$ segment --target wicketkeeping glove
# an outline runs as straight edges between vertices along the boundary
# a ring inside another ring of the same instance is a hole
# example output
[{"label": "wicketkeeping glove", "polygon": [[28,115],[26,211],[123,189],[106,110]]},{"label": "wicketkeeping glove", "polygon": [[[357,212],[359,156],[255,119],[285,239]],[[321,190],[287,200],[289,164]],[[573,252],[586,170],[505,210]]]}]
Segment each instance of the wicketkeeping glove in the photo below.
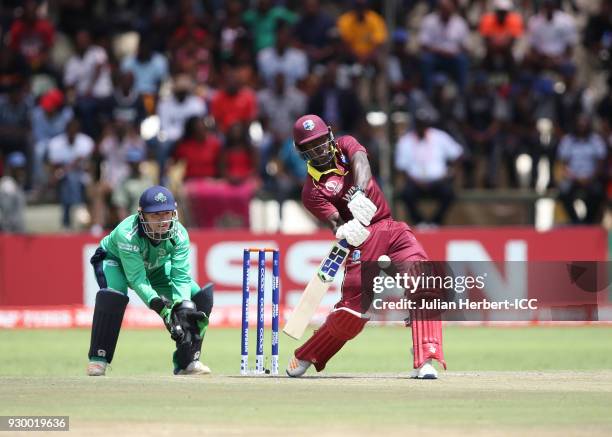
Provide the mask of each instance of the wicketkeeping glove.
[{"label": "wicketkeeping glove", "polygon": [[377,208],[374,204],[365,194],[360,188],[356,188],[347,206],[355,219],[359,220],[359,222],[365,226],[369,226],[371,221],[377,210]]},{"label": "wicketkeeping glove", "polygon": [[168,331],[172,334],[171,306],[168,301],[160,297],[153,297],[149,303],[149,307],[160,315]]},{"label": "wicketkeeping glove", "polygon": [[341,239],[346,239],[349,245],[356,247],[360,246],[368,237],[370,233],[357,219],[352,219],[338,228],[336,232],[336,238]]}]

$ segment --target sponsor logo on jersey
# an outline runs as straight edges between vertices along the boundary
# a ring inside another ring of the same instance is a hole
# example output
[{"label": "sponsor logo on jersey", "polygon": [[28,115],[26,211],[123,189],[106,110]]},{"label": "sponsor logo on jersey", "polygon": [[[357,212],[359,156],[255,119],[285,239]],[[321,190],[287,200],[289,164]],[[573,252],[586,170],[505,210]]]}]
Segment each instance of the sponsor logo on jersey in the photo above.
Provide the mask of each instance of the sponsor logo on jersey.
[{"label": "sponsor logo on jersey", "polygon": [[354,250],[351,258],[352,263],[360,263],[360,257],[361,255],[360,250]]},{"label": "sponsor logo on jersey", "polygon": [[308,131],[312,131],[315,127],[313,120],[309,119],[308,119],[304,121],[303,124],[304,129]]},{"label": "sponsor logo on jersey", "polygon": [[117,245],[120,250],[122,250],[130,252],[139,252],[139,246],[123,242],[118,242]]},{"label": "sponsor logo on jersey", "polygon": [[329,191],[335,194],[339,193],[343,186],[342,183],[341,183],[336,180],[330,180],[326,182],[325,183],[325,188]]},{"label": "sponsor logo on jersey", "polygon": [[166,202],[167,201],[167,197],[161,192],[158,192],[154,198],[154,200],[160,203]]}]

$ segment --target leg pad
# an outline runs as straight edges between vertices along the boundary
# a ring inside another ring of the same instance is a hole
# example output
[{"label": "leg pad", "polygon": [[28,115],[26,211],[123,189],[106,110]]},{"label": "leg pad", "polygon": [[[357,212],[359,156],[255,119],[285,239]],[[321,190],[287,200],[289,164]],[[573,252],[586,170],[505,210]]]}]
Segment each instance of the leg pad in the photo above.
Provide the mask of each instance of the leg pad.
[{"label": "leg pad", "polygon": [[89,358],[104,360],[108,363],[112,361],[119,334],[124,313],[129,300],[127,296],[117,291],[106,289],[102,289],[97,293],[94,311],[89,352]]}]

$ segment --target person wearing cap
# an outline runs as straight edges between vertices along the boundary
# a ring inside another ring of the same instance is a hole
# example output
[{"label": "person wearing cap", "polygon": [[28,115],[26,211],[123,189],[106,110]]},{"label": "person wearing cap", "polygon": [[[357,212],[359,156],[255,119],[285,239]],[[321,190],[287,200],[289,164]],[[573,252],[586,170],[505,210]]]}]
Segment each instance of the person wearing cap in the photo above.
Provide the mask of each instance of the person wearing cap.
[{"label": "person wearing cap", "polygon": [[[372,301],[366,290],[370,290],[366,271],[362,267],[384,255],[390,257],[392,261],[416,274],[422,261],[428,261],[427,254],[407,224],[393,220],[390,209],[378,184],[372,176],[367,150],[353,137],[347,135],[335,138],[330,127],[317,115],[309,114],[298,118],[293,127],[294,144],[302,159],[306,161],[308,175],[302,191],[302,200],[306,209],[317,218],[330,226],[338,240],[345,240],[349,250],[340,299],[323,324],[305,343],[296,350],[288,365],[286,372],[290,377],[300,377],[312,365],[320,372],[345,343],[359,334],[369,319],[366,314]],[[431,361],[436,359],[445,367],[442,346],[442,331],[440,317],[426,310],[410,311],[414,354],[412,377],[422,379],[437,379],[437,372]],[[412,297],[419,300],[425,297],[419,288]]]},{"label": "person wearing cap", "polygon": [[523,20],[520,14],[513,11],[514,5],[512,0],[494,0],[493,5],[493,11],[483,14],[479,26],[479,33],[485,42],[486,48],[486,53],[484,61],[485,68],[490,71],[512,71],[515,66],[513,52],[514,42],[524,34],[524,25]]},{"label": "person wearing cap", "polygon": [[91,261],[97,281],[100,287],[96,297],[92,326],[87,373],[91,376],[102,376],[112,361],[119,334],[124,313],[129,299],[127,295],[128,287],[132,289],[149,308],[159,314],[176,344],[173,360],[175,375],[208,374],[211,370],[199,361],[201,348],[213,304],[213,285],[210,283],[201,288],[191,276],[189,234],[178,220],[177,207],[174,195],[163,186],[152,186],[145,190],[140,197],[138,212],[127,217],[108,235],[103,238]]}]

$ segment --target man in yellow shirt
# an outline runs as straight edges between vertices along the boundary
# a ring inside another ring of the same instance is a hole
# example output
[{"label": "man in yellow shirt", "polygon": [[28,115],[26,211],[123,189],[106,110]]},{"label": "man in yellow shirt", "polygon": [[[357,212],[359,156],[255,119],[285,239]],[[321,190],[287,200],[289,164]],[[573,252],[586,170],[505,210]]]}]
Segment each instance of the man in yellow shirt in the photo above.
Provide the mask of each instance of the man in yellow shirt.
[{"label": "man in yellow shirt", "polygon": [[387,41],[388,33],[384,19],[376,12],[368,8],[368,0],[355,0],[353,9],[343,14],[338,18],[337,25],[341,38],[346,44],[358,62],[363,64],[375,61],[378,54],[378,49]]}]

